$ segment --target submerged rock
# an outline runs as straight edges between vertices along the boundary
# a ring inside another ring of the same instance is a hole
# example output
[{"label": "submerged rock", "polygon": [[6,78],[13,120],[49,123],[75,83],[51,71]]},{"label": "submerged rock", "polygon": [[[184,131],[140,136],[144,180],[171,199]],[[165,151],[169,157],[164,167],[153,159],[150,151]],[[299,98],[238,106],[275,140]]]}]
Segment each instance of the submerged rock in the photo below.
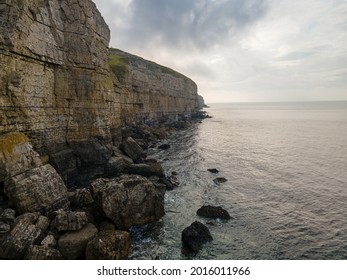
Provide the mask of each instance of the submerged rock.
[{"label": "submerged rock", "polygon": [[228,182],[227,181],[227,179],[223,177],[218,177],[220,178],[216,178],[212,181],[216,184],[219,185],[222,183]]},{"label": "submerged rock", "polygon": [[212,241],[213,239],[207,227],[203,224],[197,221],[193,223],[188,227],[183,230],[182,235],[182,242],[193,251],[197,251],[201,248],[203,244],[209,241]]},{"label": "submerged rock", "polygon": [[227,211],[221,207],[219,205],[218,207],[207,205],[208,206],[203,206],[199,209],[197,211],[197,215],[198,215],[202,217],[216,219],[231,219],[231,217]]},{"label": "submerged rock", "polygon": [[171,145],[167,144],[163,144],[159,146],[158,145],[158,149],[167,150],[171,148]]},{"label": "submerged rock", "polygon": [[118,229],[129,229],[131,226],[145,224],[159,220],[164,214],[163,197],[164,195],[162,191],[156,188],[154,184],[146,178],[138,175],[124,175],[120,177],[112,179],[98,179],[91,184],[91,192],[96,204],[106,218],[112,221]]},{"label": "submerged rock", "polygon": [[127,258],[131,251],[131,238],[129,233],[124,231],[105,230],[98,233],[87,245],[85,255],[86,253],[86,259],[91,260],[121,260]]},{"label": "submerged rock", "polygon": [[220,173],[219,172],[219,170],[215,168],[211,169],[208,169],[208,171],[214,174]]}]

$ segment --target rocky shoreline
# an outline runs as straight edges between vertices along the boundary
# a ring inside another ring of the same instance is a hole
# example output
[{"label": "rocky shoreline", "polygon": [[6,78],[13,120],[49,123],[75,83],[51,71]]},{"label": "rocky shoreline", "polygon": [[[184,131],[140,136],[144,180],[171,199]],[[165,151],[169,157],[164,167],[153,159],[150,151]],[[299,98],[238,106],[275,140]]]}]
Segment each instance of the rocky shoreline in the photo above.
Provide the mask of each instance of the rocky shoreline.
[{"label": "rocky shoreline", "polygon": [[0,259],[54,260],[65,259],[126,259],[131,251],[131,236],[129,232],[132,226],[141,225],[158,221],[164,214],[163,199],[165,192],[178,187],[177,174],[166,175],[160,163],[156,160],[147,156],[147,148],[168,149],[161,141],[179,129],[187,128],[193,122],[200,121],[208,116],[203,111],[189,118],[183,118],[179,121],[144,122],[122,129],[122,140],[120,146],[113,148],[113,155],[104,166],[102,175],[97,178],[86,177],[91,180],[86,187],[73,186],[68,188],[63,180],[49,162],[45,162],[33,148],[26,136],[21,133],[9,133],[0,135],[0,168],[3,181],[0,186]]}]

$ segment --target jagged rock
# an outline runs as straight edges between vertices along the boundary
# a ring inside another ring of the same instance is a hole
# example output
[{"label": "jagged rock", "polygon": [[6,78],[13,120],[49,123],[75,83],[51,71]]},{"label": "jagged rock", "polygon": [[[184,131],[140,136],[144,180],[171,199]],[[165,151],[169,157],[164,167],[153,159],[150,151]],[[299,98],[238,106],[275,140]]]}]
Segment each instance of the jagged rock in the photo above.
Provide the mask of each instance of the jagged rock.
[{"label": "jagged rock", "polygon": [[14,209],[8,208],[4,210],[0,216],[0,221],[2,221],[8,224],[13,224],[14,222],[16,213]]},{"label": "jagged rock", "polygon": [[58,241],[58,246],[59,250],[64,257],[68,259],[77,259],[81,257],[85,251],[87,245],[89,241],[93,239],[98,232],[97,228],[92,224],[89,223],[81,229],[77,231],[67,233],[60,237]]},{"label": "jagged rock", "polygon": [[199,209],[197,211],[197,215],[207,218],[218,219],[231,219],[231,217],[227,211],[221,207],[220,206],[216,207],[208,205],[207,206],[203,206]]},{"label": "jagged rock", "polygon": [[54,219],[53,219],[51,223],[51,227],[59,231],[74,231],[82,229],[88,222],[88,218],[86,213],[84,212],[76,212],[60,210],[55,213],[56,215]]},{"label": "jagged rock", "polygon": [[128,155],[131,159],[136,160],[137,160],[145,157],[145,153],[143,149],[140,146],[132,137],[128,137],[125,141],[123,141],[121,148],[127,156]]},{"label": "jagged rock", "polygon": [[212,181],[216,184],[219,185],[222,183],[228,182],[227,181],[227,179],[223,177],[218,177],[220,178],[216,178]]},{"label": "jagged rock", "polygon": [[22,259],[25,255],[27,250],[30,245],[38,244],[42,241],[44,237],[42,233],[42,230],[37,227],[28,219],[22,218],[18,222],[12,230],[12,231],[0,239],[0,258],[7,259],[11,259],[15,260],[18,259]]},{"label": "jagged rock", "polygon": [[48,234],[42,241],[41,244],[42,246],[52,248],[56,248],[57,242],[55,238],[52,234]]},{"label": "jagged rock", "polygon": [[205,242],[212,241],[213,239],[207,227],[203,224],[197,221],[195,221],[188,227],[183,230],[182,235],[182,240],[185,245],[194,251],[198,251],[202,246]]},{"label": "jagged rock", "polygon": [[91,260],[121,260],[127,258],[131,251],[131,238],[129,233],[124,231],[120,231],[106,230],[107,231],[102,231],[97,234],[88,244],[86,248],[86,259]]},{"label": "jagged rock", "polygon": [[25,257],[23,258],[26,260],[62,260],[64,259],[61,253],[57,250],[53,248],[43,246],[31,245],[28,250]]},{"label": "jagged rock", "polygon": [[211,169],[208,169],[209,172],[215,174],[219,173],[219,170],[215,168]]},{"label": "jagged rock", "polygon": [[158,220],[164,215],[163,198],[163,193],[155,187],[153,183],[146,178],[138,175],[124,175],[120,177],[112,179],[98,179],[91,184],[91,192],[96,204],[106,217],[112,221],[118,229],[128,229],[132,226],[153,222]]},{"label": "jagged rock", "polygon": [[69,202],[67,194],[67,190],[61,178],[51,165],[48,164],[43,166],[35,168],[24,173],[8,178],[5,183],[5,193],[16,207],[16,208],[19,213],[34,212],[38,211],[43,214],[48,214],[59,209],[69,209]]},{"label": "jagged rock", "polygon": [[158,149],[166,150],[171,148],[171,145],[167,144],[163,144],[159,146],[158,145]]}]

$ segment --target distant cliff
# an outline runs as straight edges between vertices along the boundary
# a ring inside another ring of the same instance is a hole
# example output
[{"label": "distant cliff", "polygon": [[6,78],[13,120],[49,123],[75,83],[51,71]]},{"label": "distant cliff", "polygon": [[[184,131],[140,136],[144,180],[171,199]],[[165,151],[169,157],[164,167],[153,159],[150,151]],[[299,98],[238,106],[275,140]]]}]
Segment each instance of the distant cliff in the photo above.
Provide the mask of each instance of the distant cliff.
[{"label": "distant cliff", "polygon": [[82,173],[97,173],[112,155],[113,147],[119,144],[121,127],[132,122],[191,114],[199,110],[196,84],[188,78],[170,69],[118,50],[108,49],[110,34],[109,28],[94,4],[91,0],[78,1],[74,0],[22,1],[15,0],[5,1],[0,0],[0,134],[11,132],[22,132],[28,136],[35,149],[45,161],[50,162],[60,173],[66,181]]},{"label": "distant cliff", "polygon": [[125,88],[121,97],[121,119],[125,121],[133,119],[147,119],[166,117],[176,118],[178,115],[195,113],[198,109],[198,104],[197,86],[192,80],[173,70],[142,58],[116,49],[110,49],[109,55],[111,68]]}]

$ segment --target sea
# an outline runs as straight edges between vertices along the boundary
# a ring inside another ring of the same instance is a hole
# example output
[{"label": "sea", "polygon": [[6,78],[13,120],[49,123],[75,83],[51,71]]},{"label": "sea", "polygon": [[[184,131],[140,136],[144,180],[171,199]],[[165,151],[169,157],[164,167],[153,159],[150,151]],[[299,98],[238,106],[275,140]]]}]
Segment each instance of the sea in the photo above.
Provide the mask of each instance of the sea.
[{"label": "sea", "polygon": [[[212,104],[206,110],[212,118],[194,124],[186,130],[179,131],[166,140],[172,148],[165,151],[153,151],[153,156],[160,160],[167,174],[177,171],[180,184],[178,188],[165,194],[165,216],[157,223],[131,229],[133,242],[131,259],[198,260],[332,260],[347,259],[347,102],[265,103],[246,103]],[[214,241],[206,243],[199,251],[194,253],[186,250],[181,241],[181,231],[195,221],[200,221],[209,228]],[[220,206],[227,210],[233,219],[227,220],[213,220],[199,217],[195,212],[204,205]],[[217,177],[225,177],[227,182],[217,185],[212,181]],[[220,173],[214,174],[209,172],[210,167],[218,169]]]}]

